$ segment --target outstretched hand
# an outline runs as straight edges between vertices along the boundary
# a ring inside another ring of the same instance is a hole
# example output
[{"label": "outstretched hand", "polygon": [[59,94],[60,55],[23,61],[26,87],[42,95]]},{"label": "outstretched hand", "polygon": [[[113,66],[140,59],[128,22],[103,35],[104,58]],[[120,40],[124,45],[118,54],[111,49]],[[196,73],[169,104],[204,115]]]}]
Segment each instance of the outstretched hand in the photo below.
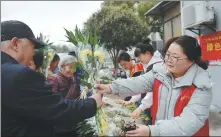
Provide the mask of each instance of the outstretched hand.
[{"label": "outstretched hand", "polygon": [[140,108],[138,108],[132,112],[131,117],[135,119],[136,119],[141,115],[142,111]]},{"label": "outstretched hand", "polygon": [[112,93],[111,89],[108,84],[97,84],[96,83],[95,88],[97,88],[98,92],[102,94],[104,93],[111,94]]},{"label": "outstretched hand", "polygon": [[120,104],[124,105],[123,106],[131,105],[135,102],[121,100],[116,101]]},{"label": "outstretched hand", "polygon": [[100,93],[97,93],[93,95],[89,98],[91,98],[95,99],[97,107],[98,108],[102,107],[104,103],[103,104],[102,98]]}]

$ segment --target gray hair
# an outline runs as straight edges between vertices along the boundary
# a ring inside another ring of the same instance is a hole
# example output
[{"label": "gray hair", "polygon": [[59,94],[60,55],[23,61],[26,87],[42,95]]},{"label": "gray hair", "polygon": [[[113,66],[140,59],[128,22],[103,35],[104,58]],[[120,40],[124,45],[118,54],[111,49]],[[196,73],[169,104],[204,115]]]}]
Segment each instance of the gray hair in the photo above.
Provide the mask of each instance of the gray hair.
[{"label": "gray hair", "polygon": [[65,55],[64,58],[63,56],[59,62],[58,67],[60,69],[68,64],[72,63],[77,62],[77,59],[74,57],[70,55]]}]

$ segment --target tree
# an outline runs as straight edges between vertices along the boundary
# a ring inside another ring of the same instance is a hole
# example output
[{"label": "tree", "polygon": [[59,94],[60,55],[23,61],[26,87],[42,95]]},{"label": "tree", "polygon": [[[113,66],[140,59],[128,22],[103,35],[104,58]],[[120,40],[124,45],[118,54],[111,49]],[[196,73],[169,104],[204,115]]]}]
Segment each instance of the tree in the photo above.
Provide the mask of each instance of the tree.
[{"label": "tree", "polygon": [[139,1],[138,5],[136,11],[137,9],[138,15],[142,20],[146,22],[148,18],[144,15],[145,13],[158,3],[159,2],[153,1],[152,2],[146,1]]},{"label": "tree", "polygon": [[62,49],[63,53],[68,53],[69,51],[69,50],[68,46],[64,45],[63,44]]},{"label": "tree", "polygon": [[131,9],[135,9],[134,6],[134,4],[137,2],[135,1],[107,1],[103,2],[101,6],[103,7],[106,6],[120,6],[125,5],[129,8]]},{"label": "tree", "polygon": [[120,50],[126,50],[130,48],[142,40],[142,38],[147,36],[149,33],[148,27],[142,23],[138,16],[135,15],[133,9],[132,9],[125,4],[121,4],[120,6],[106,5],[104,3],[101,10],[93,14],[85,24],[84,28],[89,31],[94,32],[97,34],[101,42],[107,50],[110,56],[115,67],[116,68],[117,68],[117,64],[116,59],[118,54]]},{"label": "tree", "polygon": [[56,50],[55,48],[56,53],[63,53],[62,46],[60,45],[56,45]]},{"label": "tree", "polygon": [[[160,32],[162,36],[162,30],[163,32],[162,25],[162,17],[158,16],[147,16],[143,15],[160,1],[104,1],[106,2],[102,3],[102,6],[121,6],[123,5],[127,7],[128,8],[132,9],[138,16],[142,21],[143,24],[147,25],[150,29],[151,32]],[[135,7],[135,2],[137,5],[137,7]]]},{"label": "tree", "polygon": [[150,27],[150,31],[153,32],[160,32],[162,36],[162,30],[163,32],[162,25],[162,21],[163,23],[162,17],[158,16],[150,16],[152,17],[148,16],[148,17],[144,15],[145,13],[158,3],[158,1],[151,1],[153,2],[145,1],[139,1],[137,8],[138,15],[143,22],[145,24],[149,26]]}]

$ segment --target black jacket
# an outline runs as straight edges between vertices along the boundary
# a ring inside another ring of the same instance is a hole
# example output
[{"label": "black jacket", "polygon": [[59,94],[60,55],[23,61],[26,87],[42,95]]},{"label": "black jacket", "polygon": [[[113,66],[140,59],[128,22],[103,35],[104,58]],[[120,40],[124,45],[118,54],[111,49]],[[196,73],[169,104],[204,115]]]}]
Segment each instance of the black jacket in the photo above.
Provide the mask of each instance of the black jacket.
[{"label": "black jacket", "polygon": [[77,101],[69,100],[65,99],[59,94],[53,93],[50,85],[45,82],[45,77],[39,73],[32,70],[28,67],[21,65],[14,59],[5,53],[1,52],[1,97],[2,104],[1,111],[2,109],[1,118],[2,128],[1,130],[2,136],[9,136],[13,137],[20,136],[25,136],[29,137],[36,136],[54,136],[54,131],[53,127],[55,124],[70,123],[76,123],[90,117],[94,116],[96,112],[96,101],[91,98],[85,100]]}]

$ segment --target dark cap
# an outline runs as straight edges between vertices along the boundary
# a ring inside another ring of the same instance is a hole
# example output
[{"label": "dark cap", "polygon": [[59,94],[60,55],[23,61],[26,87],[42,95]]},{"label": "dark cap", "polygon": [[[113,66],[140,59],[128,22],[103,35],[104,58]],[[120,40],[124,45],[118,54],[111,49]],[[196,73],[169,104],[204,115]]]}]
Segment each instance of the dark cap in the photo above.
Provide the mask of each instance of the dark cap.
[{"label": "dark cap", "polygon": [[33,42],[35,46],[35,49],[41,48],[45,46],[47,46],[48,45],[39,40],[35,38],[35,37],[30,27],[24,23],[20,21],[15,20],[11,20],[9,21],[5,21],[1,22],[1,41],[4,41],[13,39],[14,37],[21,38],[26,38]]}]

